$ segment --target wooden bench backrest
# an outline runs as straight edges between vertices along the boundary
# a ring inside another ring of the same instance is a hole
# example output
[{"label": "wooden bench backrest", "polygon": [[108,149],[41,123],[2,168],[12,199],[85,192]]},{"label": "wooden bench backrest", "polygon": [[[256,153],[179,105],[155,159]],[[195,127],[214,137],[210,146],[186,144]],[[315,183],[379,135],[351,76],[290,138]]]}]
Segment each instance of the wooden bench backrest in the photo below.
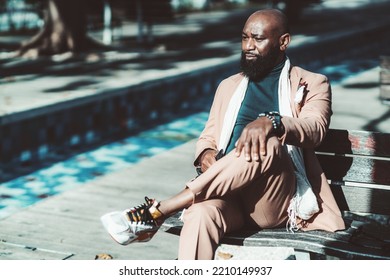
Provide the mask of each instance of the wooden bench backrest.
[{"label": "wooden bench backrest", "polygon": [[316,151],[322,167],[327,177],[331,184],[334,195],[342,211],[349,211],[390,215],[390,134],[384,133],[331,129],[321,145]]}]

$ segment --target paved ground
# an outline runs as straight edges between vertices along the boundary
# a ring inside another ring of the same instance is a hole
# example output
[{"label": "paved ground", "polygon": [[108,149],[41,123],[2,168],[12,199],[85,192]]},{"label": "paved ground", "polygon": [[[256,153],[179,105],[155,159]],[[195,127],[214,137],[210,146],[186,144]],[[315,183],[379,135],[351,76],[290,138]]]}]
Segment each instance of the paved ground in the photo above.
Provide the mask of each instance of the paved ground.
[{"label": "paved ground", "polygon": [[344,82],[337,86],[333,87],[333,108],[334,114],[332,118],[331,127],[333,128],[362,130],[386,132],[390,133],[390,106],[382,103],[380,99],[379,77],[380,73],[380,67],[375,67],[345,80]]},{"label": "paved ground", "polygon": [[[145,161],[128,169],[102,177],[84,186],[43,201],[0,222],[0,259],[93,259],[97,254],[104,253],[112,255],[116,259],[175,259],[177,250],[177,238],[160,232],[146,247],[143,243],[127,247],[122,247],[112,242],[100,225],[99,216],[107,211],[125,208],[133,204],[138,204],[145,194],[163,198],[175,192],[182,187],[187,180],[193,176],[193,170],[191,166],[194,141]],[[179,48],[183,41],[177,40],[157,38],[158,48],[150,52],[130,52],[117,51],[100,55],[91,55],[80,58],[61,56],[52,61],[44,59],[33,62],[3,58],[2,73],[0,80],[0,114],[9,114],[30,108],[94,93],[103,87],[119,87],[167,75],[174,75],[179,72],[207,66],[211,63],[218,63],[225,58],[236,55],[237,40],[235,36],[237,19],[241,22],[248,11],[239,11],[234,18],[226,12],[219,12],[211,15],[195,15],[182,22],[181,29],[193,35],[185,41],[186,48]],[[334,98],[332,128],[339,128],[390,131],[390,119],[389,107],[382,104],[379,99],[379,67],[369,69],[358,76],[354,76],[333,88]],[[310,26],[306,24],[296,25],[298,44],[315,39],[316,32],[324,29],[323,23],[327,20],[329,30],[357,28],[356,23],[362,24],[363,19],[372,23],[375,17],[379,21],[387,19],[387,9],[382,7],[373,14],[362,11],[335,10],[331,13],[319,13],[314,11],[306,17],[314,22]],[[235,248],[224,248],[220,252],[234,255],[233,258],[282,259],[294,258],[294,253],[290,249],[247,251]],[[220,25],[208,25],[221,31],[221,26],[229,27],[225,32],[231,35],[224,38],[218,36],[212,42],[197,33],[202,20],[216,22]],[[108,75],[97,78],[96,69],[109,71]],[[95,82],[74,84],[75,78]],[[82,72],[74,63],[84,61]],[[58,89],[44,95],[46,89]],[[177,32],[177,29],[169,29],[171,34]],[[162,169],[161,161],[168,162]],[[227,23],[222,19],[230,19],[234,20]],[[200,43],[190,47],[195,41]]]}]

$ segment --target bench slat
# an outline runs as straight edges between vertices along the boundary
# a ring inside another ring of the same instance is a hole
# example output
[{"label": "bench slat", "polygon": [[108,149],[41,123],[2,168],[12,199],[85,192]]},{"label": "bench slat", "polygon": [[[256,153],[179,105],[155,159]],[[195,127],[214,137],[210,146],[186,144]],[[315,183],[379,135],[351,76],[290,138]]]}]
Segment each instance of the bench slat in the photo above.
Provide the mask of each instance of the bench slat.
[{"label": "bench slat", "polygon": [[317,231],[293,233],[286,232],[286,230],[280,229],[276,229],[272,230],[264,230],[257,232],[245,232],[237,233],[231,236],[227,235],[223,240],[224,243],[228,243],[236,245],[274,247],[292,247],[297,250],[324,255],[330,255],[344,259],[390,259],[390,253],[384,253],[379,249],[366,247],[361,245],[350,243],[351,235],[345,232],[337,233],[328,233],[321,231]]},{"label": "bench slat", "polygon": [[367,183],[390,185],[390,178],[389,174],[390,168],[390,160],[382,160],[363,157],[350,157],[335,155],[327,155],[317,154],[318,159],[327,178],[331,180],[343,181],[347,181]]},{"label": "bench slat", "polygon": [[337,203],[341,211],[349,211],[363,213],[374,213],[384,215],[390,215],[390,186],[388,189],[382,188],[371,188],[367,186],[355,185],[345,185],[331,184],[331,188]]},{"label": "bench slat", "polygon": [[322,144],[315,150],[323,152],[329,152],[339,154],[345,154],[366,155],[384,157],[390,157],[390,134],[388,133],[369,132],[363,131],[346,130],[330,129]]}]

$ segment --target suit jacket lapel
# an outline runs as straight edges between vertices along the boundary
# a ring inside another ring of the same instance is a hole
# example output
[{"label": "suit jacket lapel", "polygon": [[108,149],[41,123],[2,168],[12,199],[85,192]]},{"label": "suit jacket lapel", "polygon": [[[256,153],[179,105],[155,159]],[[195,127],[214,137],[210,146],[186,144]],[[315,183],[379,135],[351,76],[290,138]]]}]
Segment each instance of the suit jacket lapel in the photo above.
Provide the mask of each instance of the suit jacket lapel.
[{"label": "suit jacket lapel", "polygon": [[300,106],[294,102],[298,88],[299,88],[299,83],[301,82],[301,78],[300,75],[299,75],[296,67],[292,66],[291,69],[290,73],[291,93],[290,92],[291,96],[291,105],[292,113],[295,118],[298,117],[300,110]]}]

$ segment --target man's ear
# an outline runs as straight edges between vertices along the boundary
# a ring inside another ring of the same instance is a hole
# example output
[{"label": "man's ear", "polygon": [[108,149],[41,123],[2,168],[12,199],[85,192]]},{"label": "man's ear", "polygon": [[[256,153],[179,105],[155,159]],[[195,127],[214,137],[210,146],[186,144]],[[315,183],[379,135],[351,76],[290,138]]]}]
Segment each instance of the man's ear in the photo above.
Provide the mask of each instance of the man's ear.
[{"label": "man's ear", "polygon": [[286,34],[281,35],[279,39],[280,49],[282,51],[286,51],[287,48],[291,40],[291,37],[289,33],[284,33]]}]

